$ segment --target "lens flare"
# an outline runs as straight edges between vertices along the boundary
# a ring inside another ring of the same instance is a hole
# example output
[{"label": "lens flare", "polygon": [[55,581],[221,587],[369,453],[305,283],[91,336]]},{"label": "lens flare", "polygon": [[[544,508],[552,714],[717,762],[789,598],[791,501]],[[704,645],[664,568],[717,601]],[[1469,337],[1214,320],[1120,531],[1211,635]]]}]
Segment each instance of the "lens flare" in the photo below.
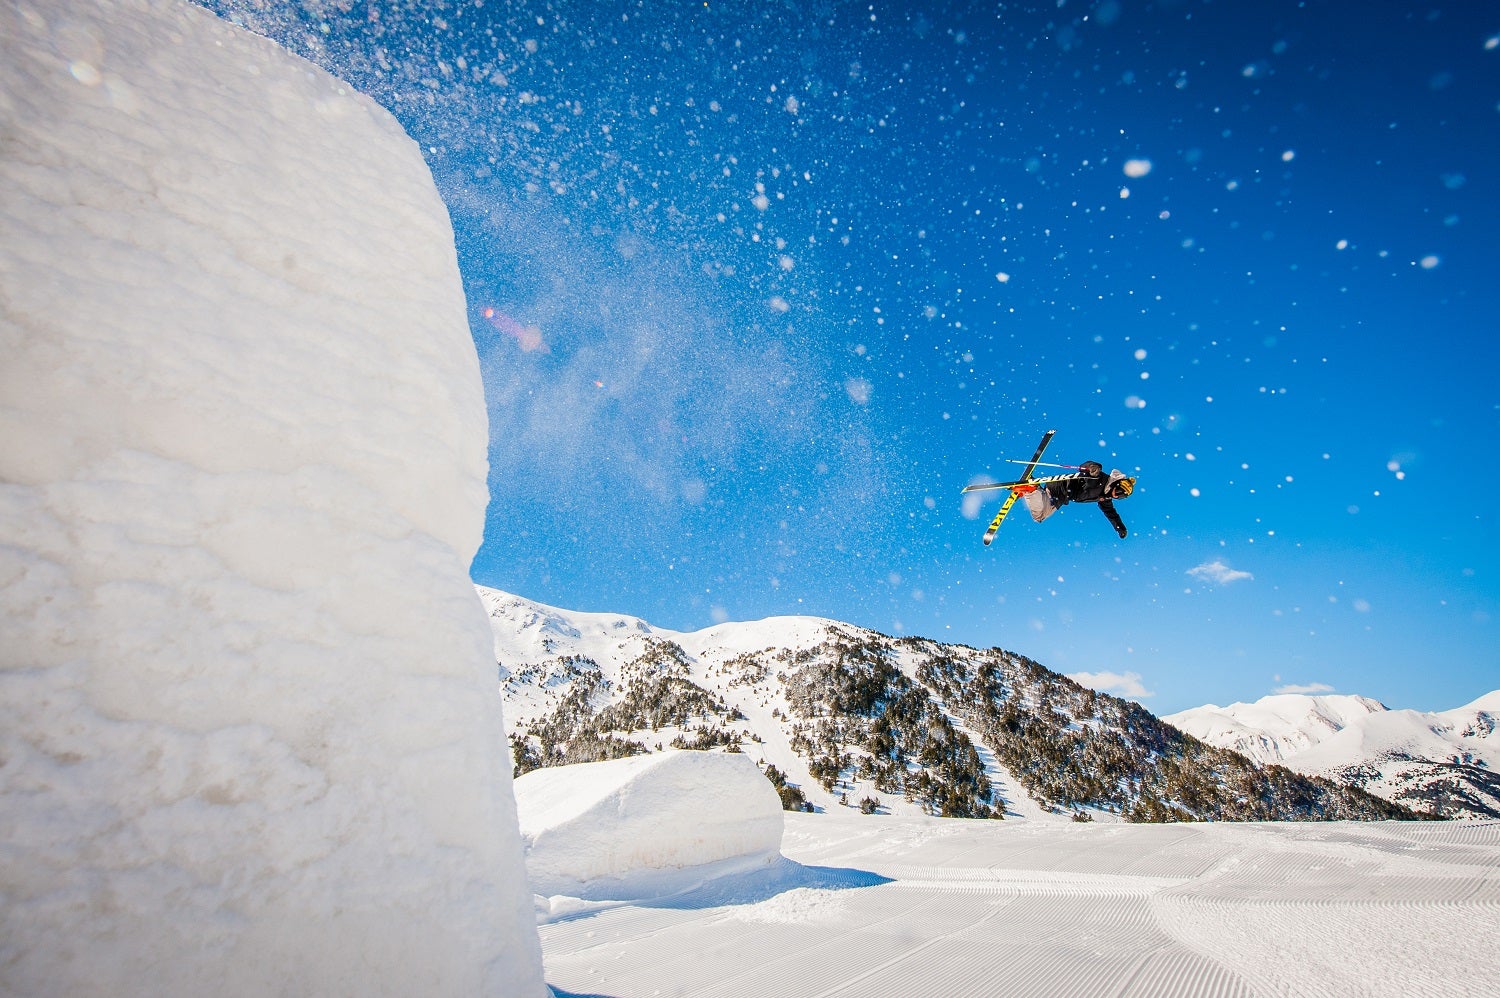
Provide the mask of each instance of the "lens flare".
[{"label": "lens flare", "polygon": [[514,318],[491,307],[486,307],[481,314],[497,330],[513,338],[523,351],[528,353],[537,352],[550,353],[550,347],[544,342],[540,328],[536,326],[524,326]]}]

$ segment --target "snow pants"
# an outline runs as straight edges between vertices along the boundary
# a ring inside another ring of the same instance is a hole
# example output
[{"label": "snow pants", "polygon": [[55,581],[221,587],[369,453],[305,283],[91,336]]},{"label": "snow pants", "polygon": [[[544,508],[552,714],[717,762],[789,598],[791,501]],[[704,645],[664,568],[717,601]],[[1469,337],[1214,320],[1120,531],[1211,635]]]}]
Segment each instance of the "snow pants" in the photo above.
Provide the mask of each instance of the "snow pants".
[{"label": "snow pants", "polygon": [[1039,487],[1034,491],[1024,496],[1023,499],[1034,521],[1041,522],[1056,511],[1059,507],[1053,504],[1052,497],[1045,487]]}]

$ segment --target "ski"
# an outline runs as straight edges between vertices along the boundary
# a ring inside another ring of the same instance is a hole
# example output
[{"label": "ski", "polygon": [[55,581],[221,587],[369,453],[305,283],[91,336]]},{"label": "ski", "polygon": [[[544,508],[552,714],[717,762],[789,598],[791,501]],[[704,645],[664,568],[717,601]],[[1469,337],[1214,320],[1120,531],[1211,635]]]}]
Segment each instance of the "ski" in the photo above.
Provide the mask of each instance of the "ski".
[{"label": "ski", "polygon": [[[1080,466],[1053,463],[1043,462],[1036,462],[1034,467],[1041,467],[1058,468],[1077,471]],[[1019,459],[1005,459],[1006,463],[1025,464],[1029,462]]]},{"label": "ski", "polygon": [[[1003,521],[1018,497],[1013,491],[1006,499],[984,534],[983,544],[987,546],[991,544]],[[1044,435],[1030,462],[1026,466],[1018,482],[1010,484],[1019,484],[1030,479],[1032,473],[1056,431],[1048,430]]]},{"label": "ski", "polygon": [[1080,477],[1080,473],[1070,473],[1039,477],[1032,477],[1028,479],[998,483],[982,483],[965,486],[961,491],[965,493],[991,490],[1008,489],[1021,484],[1036,484],[1041,485],[1054,482],[1069,480]]}]

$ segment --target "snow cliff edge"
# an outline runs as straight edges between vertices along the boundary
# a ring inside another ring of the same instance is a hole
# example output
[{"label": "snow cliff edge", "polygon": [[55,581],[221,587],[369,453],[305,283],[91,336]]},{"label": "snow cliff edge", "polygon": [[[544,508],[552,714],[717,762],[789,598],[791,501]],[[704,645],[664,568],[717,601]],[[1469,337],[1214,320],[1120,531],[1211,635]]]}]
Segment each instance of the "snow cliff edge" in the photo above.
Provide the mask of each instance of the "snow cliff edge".
[{"label": "snow cliff edge", "polygon": [[546,993],[524,872],[486,617],[466,574],[483,529],[487,422],[447,215],[417,149],[391,116],[326,73],[192,6],[159,0],[61,1],[0,8],[0,356],[0,622],[0,992],[9,994]]}]

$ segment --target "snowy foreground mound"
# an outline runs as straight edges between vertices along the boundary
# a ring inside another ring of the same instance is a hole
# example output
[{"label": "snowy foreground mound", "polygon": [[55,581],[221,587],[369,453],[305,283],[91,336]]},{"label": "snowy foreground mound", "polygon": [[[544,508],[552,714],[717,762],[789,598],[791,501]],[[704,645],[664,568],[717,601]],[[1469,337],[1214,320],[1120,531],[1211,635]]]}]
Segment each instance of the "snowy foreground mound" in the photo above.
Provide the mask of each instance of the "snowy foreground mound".
[{"label": "snowy foreground mound", "polygon": [[670,751],[645,756],[532,771],[514,782],[528,876],[536,894],[594,900],[657,897],[715,877],[769,867],[779,858],[784,818],[779,796],[751,759],[746,755],[688,751]]},{"label": "snowy foreground mound", "polygon": [[0,9],[0,515],[0,994],[544,994],[531,897],[526,889],[488,627],[466,570],[482,534],[487,423],[447,215],[417,149],[388,114],[323,72],[195,7],[155,0],[54,0]]}]

